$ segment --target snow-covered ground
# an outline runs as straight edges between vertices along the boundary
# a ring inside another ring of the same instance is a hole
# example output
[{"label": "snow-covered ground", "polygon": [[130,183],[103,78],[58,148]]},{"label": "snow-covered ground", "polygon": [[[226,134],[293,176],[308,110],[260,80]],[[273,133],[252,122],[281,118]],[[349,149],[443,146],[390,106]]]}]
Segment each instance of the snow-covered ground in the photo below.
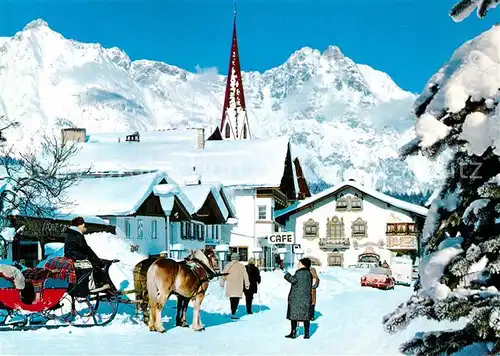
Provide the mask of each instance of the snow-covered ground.
[{"label": "snow-covered ground", "polygon": [[[398,355],[398,344],[413,337],[415,332],[433,329],[445,329],[451,326],[434,324],[424,320],[415,321],[409,328],[400,334],[394,335],[387,334],[382,327],[382,317],[408,298],[413,289],[398,286],[393,291],[384,291],[359,286],[359,278],[365,271],[350,269],[330,268],[320,274],[321,282],[318,292],[317,318],[311,325],[311,339],[303,340],[301,327],[299,339],[293,340],[283,338],[289,331],[289,323],[285,318],[289,285],[283,278],[283,272],[265,272],[261,275],[263,280],[254,308],[254,314],[246,316],[243,299],[237,314],[242,318],[232,322],[229,316],[229,303],[223,296],[223,292],[216,280],[211,283],[207,297],[203,304],[201,318],[206,327],[206,332],[196,332],[189,328],[174,327],[176,298],[171,298],[164,310],[164,322],[167,332],[163,334],[150,332],[141,322],[135,324],[133,306],[124,305],[114,322],[107,327],[86,329],[67,328],[54,330],[45,330],[2,333],[0,340],[0,355],[57,355],[61,354],[84,355],[154,355],[158,354],[207,355],[302,355],[310,354],[337,355],[373,355],[377,354]],[[187,317],[191,322],[192,310],[190,305]]]}]

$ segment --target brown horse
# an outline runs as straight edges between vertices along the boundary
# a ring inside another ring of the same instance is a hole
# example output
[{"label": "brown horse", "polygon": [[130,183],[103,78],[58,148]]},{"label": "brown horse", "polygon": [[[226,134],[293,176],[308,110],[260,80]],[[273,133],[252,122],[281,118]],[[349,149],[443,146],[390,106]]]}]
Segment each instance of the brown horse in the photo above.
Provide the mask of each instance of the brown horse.
[{"label": "brown horse", "polygon": [[[186,261],[178,262],[174,260],[162,258],[156,260],[149,268],[147,272],[147,289],[149,301],[149,329],[152,331],[165,332],[161,320],[161,312],[171,292],[194,302],[194,307],[192,328],[196,331],[204,330],[200,317],[200,310],[201,304],[205,296],[209,281],[215,277],[220,276],[216,271],[218,264],[212,249],[206,248],[203,250],[197,250],[193,251]],[[185,313],[188,303],[181,304],[182,312],[182,319],[185,324]],[[178,302],[182,302],[180,298]]]},{"label": "brown horse", "polygon": [[[147,326],[149,323],[149,299],[147,289],[147,271],[152,264],[159,258],[157,257],[150,257],[143,260],[136,264],[133,271],[134,283],[134,290],[136,297],[137,304],[136,305],[136,313],[141,308],[143,316],[143,321]],[[177,294],[176,295],[178,300],[177,303],[176,326],[188,327],[189,326],[186,320],[185,314],[187,310],[190,299]]]}]

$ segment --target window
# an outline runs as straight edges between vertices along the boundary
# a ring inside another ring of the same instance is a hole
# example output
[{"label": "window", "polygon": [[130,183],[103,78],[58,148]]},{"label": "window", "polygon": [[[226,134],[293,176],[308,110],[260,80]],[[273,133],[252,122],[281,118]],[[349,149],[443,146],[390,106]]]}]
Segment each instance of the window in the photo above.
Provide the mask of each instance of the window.
[{"label": "window", "polygon": [[158,237],[157,225],[157,221],[156,220],[152,220],[154,221],[151,221],[151,238],[153,239],[157,239]]},{"label": "window", "polygon": [[138,239],[142,239],[144,234],[143,221],[142,219],[138,219],[137,222],[137,235]]},{"label": "window", "polygon": [[355,196],[351,198],[351,209],[354,210],[358,211],[362,210],[362,200],[360,197],[356,196]]},{"label": "window", "polygon": [[408,226],[408,232],[411,233],[416,233],[416,225],[413,223],[409,223]]},{"label": "window", "polygon": [[125,234],[128,239],[132,238],[131,237],[131,226],[130,221],[129,219],[125,219]]},{"label": "window", "polygon": [[327,220],[326,232],[327,238],[339,238],[344,237],[344,225],[343,218],[339,219],[338,217],[334,216],[331,220],[328,217]]},{"label": "window", "polygon": [[305,222],[303,227],[304,231],[304,237],[306,238],[313,239],[318,237],[319,231],[319,223],[316,222],[311,218]]},{"label": "window", "polygon": [[258,206],[258,219],[261,220],[266,220],[267,218],[267,207],[265,206]]},{"label": "window", "polygon": [[361,218],[357,218],[352,224],[352,236],[358,238],[363,237],[367,237],[367,223],[363,220]]},{"label": "window", "polygon": [[347,210],[349,201],[349,198],[347,197],[342,197],[338,199],[336,203],[336,210]]},{"label": "window", "polygon": [[187,229],[186,236],[188,239],[192,239],[193,233],[194,235],[193,227],[193,223],[187,223],[186,226],[187,224]]},{"label": "window", "polygon": [[225,138],[230,138],[230,127],[228,122],[225,127]]},{"label": "window", "polygon": [[240,261],[247,261],[248,259],[248,248],[246,247],[230,247],[230,252],[227,256],[228,261],[230,261],[231,255],[233,253],[238,253],[240,256]]},{"label": "window", "polygon": [[187,239],[187,222],[181,222],[181,238],[183,239]]},{"label": "window", "polygon": [[246,124],[244,124],[243,131],[243,139],[246,139],[247,137],[247,128]]},{"label": "window", "polygon": [[205,225],[200,225],[200,236],[199,240],[202,241],[206,240],[205,239]]}]

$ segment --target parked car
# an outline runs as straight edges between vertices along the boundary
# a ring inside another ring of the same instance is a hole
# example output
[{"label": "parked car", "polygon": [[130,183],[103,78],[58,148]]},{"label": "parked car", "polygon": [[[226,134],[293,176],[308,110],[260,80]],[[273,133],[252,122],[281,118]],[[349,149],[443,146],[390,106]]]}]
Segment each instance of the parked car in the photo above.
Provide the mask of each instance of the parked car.
[{"label": "parked car", "polygon": [[394,278],[392,277],[390,269],[379,267],[371,267],[369,272],[361,277],[361,286],[365,286],[382,289],[388,290],[390,289],[394,289],[395,283]]}]

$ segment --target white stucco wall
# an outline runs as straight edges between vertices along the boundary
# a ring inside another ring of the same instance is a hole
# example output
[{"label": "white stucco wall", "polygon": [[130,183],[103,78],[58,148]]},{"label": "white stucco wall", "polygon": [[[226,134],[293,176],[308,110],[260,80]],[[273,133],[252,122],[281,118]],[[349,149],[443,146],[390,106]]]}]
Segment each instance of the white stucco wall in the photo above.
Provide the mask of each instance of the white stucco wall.
[{"label": "white stucco wall", "polygon": [[[365,251],[365,244],[370,243],[374,245],[373,248],[374,252],[379,254],[382,261],[385,259],[390,263],[391,251],[377,246],[381,239],[387,245],[386,229],[387,223],[404,222],[414,222],[410,213],[394,207],[389,206],[385,203],[365,195],[363,198],[363,206],[362,211],[335,211],[336,203],[333,197],[326,199],[318,204],[290,216],[284,227],[283,231],[292,231],[295,233],[296,243],[300,244],[306,255],[309,255],[320,259],[323,265],[327,265],[327,255],[332,251],[322,251],[319,247],[318,243],[320,238],[326,238],[327,219],[336,216],[340,219],[343,218],[344,224],[345,238],[350,238],[351,247],[344,252],[344,258],[343,263],[344,267],[354,264],[358,261],[359,255]],[[319,224],[319,237],[311,241],[303,238],[303,224],[311,218]],[[367,237],[359,239],[352,237],[352,224],[358,217],[367,222]],[[352,194],[358,192],[350,188],[342,192],[344,194]],[[358,249],[353,248],[353,241],[357,241],[359,245]]]},{"label": "white stucco wall", "polygon": [[[139,252],[145,254],[157,254],[166,249],[166,223],[165,218],[144,216],[138,216],[136,217],[117,217],[113,219],[110,219],[110,223],[114,223],[116,227],[121,229],[126,235],[129,234],[126,238],[130,240],[131,245],[139,245]],[[141,239],[138,235],[138,221],[143,220],[143,236]],[[152,235],[152,221],[156,221],[157,227],[157,237],[155,240]],[[130,225],[130,231],[127,231],[126,226],[126,221],[129,221]]]}]

